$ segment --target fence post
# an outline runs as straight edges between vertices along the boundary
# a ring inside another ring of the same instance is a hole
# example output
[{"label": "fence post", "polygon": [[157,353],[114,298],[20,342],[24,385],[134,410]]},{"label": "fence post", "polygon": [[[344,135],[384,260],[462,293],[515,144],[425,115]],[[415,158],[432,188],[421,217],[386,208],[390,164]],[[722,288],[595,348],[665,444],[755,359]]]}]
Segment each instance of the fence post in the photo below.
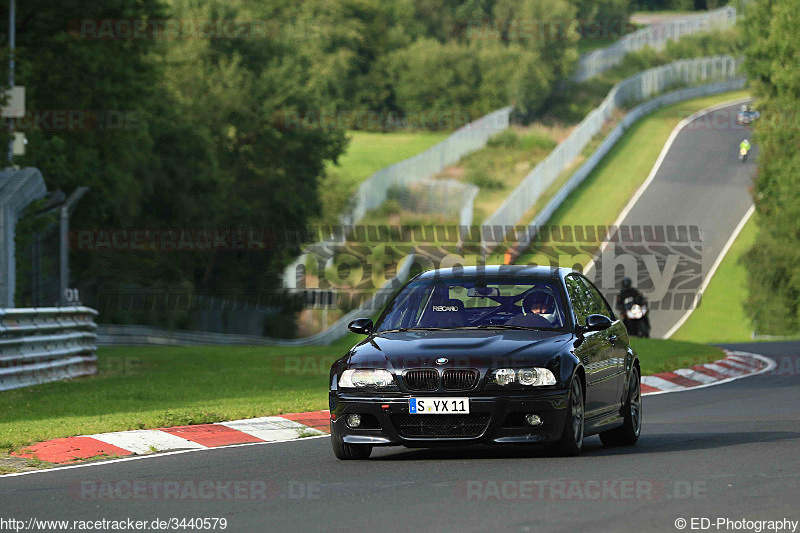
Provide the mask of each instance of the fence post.
[{"label": "fence post", "polygon": [[69,218],[74,211],[78,201],[88,192],[89,188],[82,185],[76,189],[64,203],[60,209],[59,246],[59,304],[61,307],[68,305],[66,293],[69,285],[68,244]]}]

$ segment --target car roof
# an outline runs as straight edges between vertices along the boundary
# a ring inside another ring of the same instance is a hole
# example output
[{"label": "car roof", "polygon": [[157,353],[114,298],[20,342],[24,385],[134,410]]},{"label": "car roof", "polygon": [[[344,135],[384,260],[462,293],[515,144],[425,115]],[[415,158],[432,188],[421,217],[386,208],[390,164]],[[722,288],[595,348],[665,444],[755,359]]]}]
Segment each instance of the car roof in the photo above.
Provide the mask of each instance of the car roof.
[{"label": "car roof", "polygon": [[552,267],[532,265],[486,265],[478,267],[474,266],[434,269],[428,270],[418,275],[416,279],[432,279],[440,277],[458,277],[462,278],[491,277],[520,277],[540,279],[549,279],[553,280],[561,278],[572,272],[572,269],[563,267]]}]

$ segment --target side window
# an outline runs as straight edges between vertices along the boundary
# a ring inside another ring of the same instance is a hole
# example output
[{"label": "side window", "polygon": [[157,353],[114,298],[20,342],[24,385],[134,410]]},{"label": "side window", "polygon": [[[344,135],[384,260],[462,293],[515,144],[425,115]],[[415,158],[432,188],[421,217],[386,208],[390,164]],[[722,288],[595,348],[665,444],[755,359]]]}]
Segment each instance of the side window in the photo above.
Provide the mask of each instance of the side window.
[{"label": "side window", "polygon": [[568,293],[577,318],[578,324],[585,325],[587,316],[593,312],[589,310],[591,305],[595,303],[588,298],[588,293],[584,284],[574,275],[569,275],[565,280]]},{"label": "side window", "polygon": [[603,314],[613,320],[616,318],[612,310],[596,287],[586,278],[581,278],[582,281],[595,303],[595,309],[593,313]]}]

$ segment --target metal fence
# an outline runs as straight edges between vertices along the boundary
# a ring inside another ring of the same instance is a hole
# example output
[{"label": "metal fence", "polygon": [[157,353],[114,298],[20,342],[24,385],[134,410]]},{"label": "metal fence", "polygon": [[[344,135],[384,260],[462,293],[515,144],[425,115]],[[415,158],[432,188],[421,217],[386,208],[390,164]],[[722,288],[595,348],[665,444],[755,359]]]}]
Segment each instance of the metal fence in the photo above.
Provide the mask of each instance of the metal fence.
[{"label": "metal fence", "polygon": [[178,331],[148,326],[130,325],[100,325],[97,330],[97,345],[240,345],[287,346],[328,345],[345,336],[348,332],[347,326],[352,320],[362,317],[372,317],[381,311],[391,297],[410,276],[412,267],[416,258],[412,253],[403,259],[398,266],[396,276],[386,281],[370,298],[357,308],[349,312],[324,331],[307,337],[292,339],[282,339],[256,336],[186,331]]},{"label": "metal fence", "polygon": [[458,220],[461,225],[469,225],[472,220],[472,209],[474,200],[481,189],[476,185],[449,179],[424,179],[404,188],[391,191],[391,198],[396,199],[399,203],[402,209],[418,213],[436,214],[450,220]]},{"label": "metal fence", "polygon": [[678,39],[685,35],[717,29],[729,28],[735,24],[736,16],[735,8],[729,6],[700,14],[687,15],[684,17],[654,24],[627,35],[611,45],[582,55],[575,72],[571,77],[572,81],[580,82],[591,78],[621,62],[626,54],[648,46],[656,50],[661,50],[668,41]]},{"label": "metal fence", "polygon": [[15,247],[16,224],[23,209],[33,201],[44,196],[47,191],[42,175],[37,168],[25,168],[23,169],[6,169],[0,172],[0,307],[14,307],[15,303],[16,274]]},{"label": "metal fence", "polygon": [[[649,98],[675,86],[734,79],[738,70],[739,61],[728,55],[703,58],[682,60],[641,72],[622,81],[614,87],[600,105],[587,115],[565,140],[561,143],[523,179],[501,206],[484,221],[483,228],[490,227],[493,231],[484,231],[482,237],[482,249],[489,251],[503,241],[507,229],[512,230],[552,183],[558,178],[581,153],[594,136],[600,132],[604,124],[618,107]],[[499,233],[493,228],[504,228]]]},{"label": "metal fence", "polygon": [[95,310],[85,307],[45,307],[41,308],[26,308],[0,309],[0,391],[97,373],[96,340],[94,317],[98,314]]}]

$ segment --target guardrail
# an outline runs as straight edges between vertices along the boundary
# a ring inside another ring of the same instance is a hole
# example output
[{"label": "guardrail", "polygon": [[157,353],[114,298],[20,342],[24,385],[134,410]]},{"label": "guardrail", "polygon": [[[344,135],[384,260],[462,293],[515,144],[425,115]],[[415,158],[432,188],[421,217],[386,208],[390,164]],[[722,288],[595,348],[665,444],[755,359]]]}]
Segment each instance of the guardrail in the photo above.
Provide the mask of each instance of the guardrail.
[{"label": "guardrail", "polygon": [[48,307],[44,308],[12,308],[0,309],[0,391],[25,387],[42,383],[96,374],[97,370],[95,321],[96,310],[86,307]]},{"label": "guardrail", "polygon": [[136,346],[153,345],[248,345],[271,346],[295,346],[328,345],[345,336],[348,332],[347,325],[356,318],[373,316],[384,307],[395,292],[409,277],[415,258],[415,254],[409,254],[398,264],[396,276],[388,280],[365,302],[357,308],[349,312],[324,331],[311,336],[293,339],[283,339],[245,335],[199,332],[134,325],[99,325],[97,331],[97,344],[101,346],[108,345],[132,345]]},{"label": "guardrail", "polygon": [[[615,109],[627,104],[645,100],[675,86],[697,84],[706,81],[727,81],[736,77],[739,61],[730,56],[715,56],[703,58],[681,60],[641,72],[624,80],[613,87],[601,104],[587,115],[557,147],[524,178],[498,209],[483,222],[483,227],[491,230],[482,232],[482,249],[487,252],[503,242],[507,231],[514,228],[553,182],[573,163],[594,136],[598,134]],[[502,228],[501,232],[496,232],[495,228]]]}]

